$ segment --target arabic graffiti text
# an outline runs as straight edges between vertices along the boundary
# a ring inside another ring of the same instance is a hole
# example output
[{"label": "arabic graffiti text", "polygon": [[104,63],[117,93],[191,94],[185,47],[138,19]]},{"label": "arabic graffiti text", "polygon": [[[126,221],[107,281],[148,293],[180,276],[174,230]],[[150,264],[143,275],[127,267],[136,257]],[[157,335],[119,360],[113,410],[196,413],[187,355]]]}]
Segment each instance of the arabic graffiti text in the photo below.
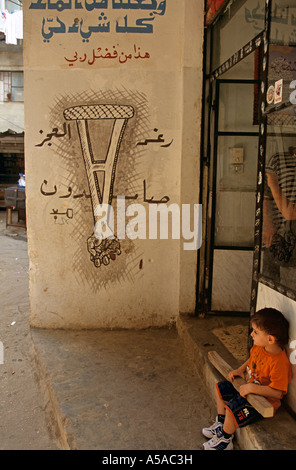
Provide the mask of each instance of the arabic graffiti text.
[{"label": "arabic graffiti text", "polygon": [[[112,32],[119,33],[153,33],[153,22],[156,17],[163,16],[166,11],[166,0],[113,0],[108,3],[108,0],[80,0],[57,1],[47,0],[38,0],[30,4],[29,9],[33,12],[39,11],[45,13],[47,9],[54,14],[54,9],[62,16],[43,17],[42,21],[41,34],[45,43],[48,43],[55,34],[79,34],[83,42],[89,42],[90,37],[94,34],[99,33],[108,33]],[[68,23],[63,16],[63,10],[75,10],[84,17],[75,18],[73,23]],[[94,11],[98,16],[92,19],[92,23],[90,26],[84,14]],[[118,15],[119,10],[123,11],[123,16]]]},{"label": "arabic graffiti text", "polygon": [[120,64],[124,64],[128,61],[136,59],[150,59],[150,54],[146,51],[142,53],[140,47],[135,44],[132,49],[128,51],[124,51],[120,48],[118,43],[117,46],[113,45],[112,48],[105,48],[99,47],[88,52],[84,52],[80,55],[76,50],[72,57],[64,57],[64,58],[70,67],[73,67],[75,63],[79,64],[83,63],[84,65],[89,66],[93,65],[97,60],[102,60],[106,59],[112,60]]}]

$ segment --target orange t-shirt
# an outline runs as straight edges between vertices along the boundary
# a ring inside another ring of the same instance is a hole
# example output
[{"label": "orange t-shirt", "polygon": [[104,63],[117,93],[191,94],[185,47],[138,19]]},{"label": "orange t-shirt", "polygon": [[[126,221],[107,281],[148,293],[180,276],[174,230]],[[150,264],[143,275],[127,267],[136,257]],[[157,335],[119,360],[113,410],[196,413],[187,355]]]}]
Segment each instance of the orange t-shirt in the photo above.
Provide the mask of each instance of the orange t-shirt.
[{"label": "orange t-shirt", "polygon": [[[279,353],[269,353],[265,351],[264,347],[254,345],[251,349],[246,371],[247,375],[246,380],[249,384],[251,382],[265,386],[269,386],[277,390],[281,390],[284,394],[287,393],[288,384],[291,380],[291,365],[284,349]],[[281,403],[280,399],[266,397],[269,402],[274,406],[275,411],[280,407]]]}]

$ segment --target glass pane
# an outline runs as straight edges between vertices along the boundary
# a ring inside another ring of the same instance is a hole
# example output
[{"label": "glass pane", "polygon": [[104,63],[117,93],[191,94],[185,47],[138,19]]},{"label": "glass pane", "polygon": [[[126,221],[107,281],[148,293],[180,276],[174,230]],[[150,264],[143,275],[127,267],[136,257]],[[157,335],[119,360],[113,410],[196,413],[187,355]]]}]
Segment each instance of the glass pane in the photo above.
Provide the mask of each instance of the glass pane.
[{"label": "glass pane", "polygon": [[292,104],[289,108],[268,115],[268,130],[267,139],[264,200],[263,205],[263,229],[261,273],[288,288],[296,290],[296,141],[295,108]]},{"label": "glass pane", "polygon": [[24,90],[20,88],[12,88],[12,98],[11,96],[12,101],[18,101],[23,102],[24,100]]},{"label": "glass pane", "polygon": [[[242,60],[225,72],[221,78],[226,79],[258,79],[258,76],[257,76],[255,70],[255,53],[251,53],[253,54],[250,54]],[[256,71],[258,70],[256,67]]]},{"label": "glass pane", "polygon": [[267,97],[266,95],[267,103],[267,110],[274,106],[277,106],[283,103],[289,103],[295,101],[295,95],[296,83],[292,83],[296,78],[296,46],[283,46],[271,44],[269,50],[269,63],[268,76]]},{"label": "glass pane", "polygon": [[216,198],[215,233],[215,246],[227,246],[252,247],[254,243],[254,226],[257,170],[258,136],[219,136],[218,142],[217,161]]},{"label": "glass pane", "polygon": [[270,38],[271,42],[278,44],[287,44],[291,45],[296,44],[296,7],[295,3],[290,0],[277,0],[272,2],[271,21],[271,29]]},{"label": "glass pane", "polygon": [[259,88],[258,84],[234,83],[220,83],[219,106],[219,131],[254,132],[258,132],[258,109],[257,104]]},{"label": "glass pane", "polygon": [[24,72],[12,72],[12,86],[15,87],[22,87],[24,86],[23,73]]},{"label": "glass pane", "polygon": [[223,16],[215,25],[213,29],[213,59],[212,70],[214,70],[261,32],[264,28],[264,22],[265,0],[239,0],[235,2],[230,2],[227,12]]},{"label": "glass pane", "polygon": [[3,72],[4,91],[4,101],[10,101],[11,99],[11,73],[9,72]]}]

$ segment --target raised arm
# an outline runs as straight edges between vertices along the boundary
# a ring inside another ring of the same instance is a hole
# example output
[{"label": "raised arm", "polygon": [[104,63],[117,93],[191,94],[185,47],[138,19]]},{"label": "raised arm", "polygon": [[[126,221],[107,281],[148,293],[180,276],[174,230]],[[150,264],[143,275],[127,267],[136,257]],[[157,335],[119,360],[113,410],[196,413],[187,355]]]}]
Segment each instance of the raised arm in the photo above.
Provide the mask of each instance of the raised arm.
[{"label": "raised arm", "polygon": [[296,220],[296,204],[290,202],[284,194],[279,186],[277,174],[273,173],[267,173],[267,182],[269,186],[273,196],[275,202],[278,208],[286,220]]}]

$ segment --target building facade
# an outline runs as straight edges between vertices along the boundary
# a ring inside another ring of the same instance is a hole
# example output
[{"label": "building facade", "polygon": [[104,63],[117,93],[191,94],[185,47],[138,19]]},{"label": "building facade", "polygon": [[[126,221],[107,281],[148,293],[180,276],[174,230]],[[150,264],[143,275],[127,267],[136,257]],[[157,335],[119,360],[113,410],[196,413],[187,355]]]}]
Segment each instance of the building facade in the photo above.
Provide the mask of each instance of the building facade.
[{"label": "building facade", "polygon": [[[24,173],[24,104],[23,63],[23,50],[22,7],[20,1],[0,0],[0,208],[5,208],[5,203],[4,199],[5,193],[5,188],[13,185],[17,185],[20,173]],[[15,25],[18,25],[16,32]]]},{"label": "building facade", "polygon": [[[293,360],[296,331],[296,273],[295,180],[296,30],[296,7],[284,0],[240,0],[176,1],[138,0],[64,1],[31,0],[24,7],[24,54],[26,102],[26,182],[28,242],[30,265],[31,324],[38,327],[59,328],[141,328],[174,324],[180,313],[240,314],[249,316],[265,305],[280,309],[290,322],[290,356]],[[295,385],[293,380],[287,402],[295,410]]]},{"label": "building facade", "polygon": [[[295,277],[296,268],[295,235],[295,183],[296,153],[295,149],[296,25],[296,7],[293,2],[264,0],[238,0],[229,2],[217,2],[216,8],[208,10],[206,36],[203,136],[201,159],[202,191],[202,202],[204,210],[203,243],[200,253],[199,286],[199,310],[217,314],[233,312],[250,315],[262,307],[274,307],[283,312],[290,324],[289,354],[294,371],[295,365],[296,290]],[[288,403],[295,411],[295,380],[289,388]],[[216,3],[208,1],[208,7]]]},{"label": "building facade", "polygon": [[201,212],[199,203],[200,135],[201,122],[204,7],[203,2],[169,0],[50,1],[34,0],[24,4],[24,40],[26,147],[26,186],[28,241],[30,269],[31,322],[33,326],[71,328],[121,327],[144,327],[173,324],[180,312],[195,312],[197,258],[201,226]]},{"label": "building facade", "polygon": [[[296,273],[295,180],[296,30],[296,7],[283,0],[267,0],[193,1],[120,0],[51,2],[44,0],[32,0],[24,6],[24,53],[26,104],[26,181],[28,241],[30,264],[31,325],[41,327],[66,328],[139,328],[168,325],[175,322],[180,313],[235,314],[252,315],[258,307],[271,306],[280,309],[290,322],[290,353],[292,358],[296,333]],[[288,404],[295,409],[293,381]]]}]

